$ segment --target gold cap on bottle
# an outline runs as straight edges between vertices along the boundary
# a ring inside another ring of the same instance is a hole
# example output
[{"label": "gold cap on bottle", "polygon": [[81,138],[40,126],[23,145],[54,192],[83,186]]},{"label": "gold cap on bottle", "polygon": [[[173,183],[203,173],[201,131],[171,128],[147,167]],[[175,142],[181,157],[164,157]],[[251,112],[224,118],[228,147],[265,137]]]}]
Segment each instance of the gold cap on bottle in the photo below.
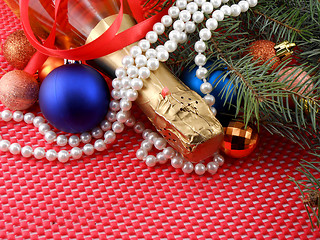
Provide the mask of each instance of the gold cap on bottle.
[{"label": "gold cap on bottle", "polygon": [[[198,162],[213,155],[218,149],[223,139],[223,128],[212,112],[208,105],[204,101],[197,93],[191,90],[177,78],[161,63],[160,66],[156,71],[152,71],[149,78],[143,80],[144,84],[143,88],[139,92],[139,97],[135,102],[146,115],[159,132],[169,143],[174,148],[183,155],[183,157],[192,162]],[[130,46],[123,49],[98,59],[96,59],[88,62],[98,67],[98,68],[106,74],[113,75],[116,68],[122,66],[122,58],[130,53]],[[92,31],[88,38],[87,42],[92,41],[101,35],[112,23],[116,16],[110,16],[99,23]],[[124,15],[120,31],[131,27],[134,22],[129,15]]]}]

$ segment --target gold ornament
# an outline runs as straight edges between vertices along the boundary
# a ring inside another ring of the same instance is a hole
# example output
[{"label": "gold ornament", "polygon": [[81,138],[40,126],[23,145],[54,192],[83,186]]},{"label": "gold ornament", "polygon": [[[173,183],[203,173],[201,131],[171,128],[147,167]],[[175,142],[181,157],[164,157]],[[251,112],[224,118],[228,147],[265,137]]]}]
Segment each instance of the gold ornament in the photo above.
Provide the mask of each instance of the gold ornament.
[{"label": "gold ornament", "polygon": [[245,125],[243,122],[235,121],[231,121],[227,127],[224,127],[224,133],[225,135],[220,150],[230,157],[237,158],[247,157],[256,147],[258,142],[258,134],[255,128],[249,126],[245,129]]},{"label": "gold ornament", "polygon": [[289,41],[285,41],[275,46],[274,48],[276,51],[276,56],[278,57],[283,61],[292,55],[293,53],[292,49],[297,45],[294,43],[290,43]]},{"label": "gold ornament", "polygon": [[314,100],[310,99],[306,100],[308,99],[301,99],[300,101],[303,109],[306,114],[310,114],[310,112],[314,109],[317,114],[319,112],[319,108],[318,110],[317,104]]},{"label": "gold ornament", "polygon": [[39,70],[38,73],[38,78],[40,82],[41,83],[50,72],[56,68],[60,66],[64,65],[64,59],[60,58],[52,57],[48,57],[48,58]]}]

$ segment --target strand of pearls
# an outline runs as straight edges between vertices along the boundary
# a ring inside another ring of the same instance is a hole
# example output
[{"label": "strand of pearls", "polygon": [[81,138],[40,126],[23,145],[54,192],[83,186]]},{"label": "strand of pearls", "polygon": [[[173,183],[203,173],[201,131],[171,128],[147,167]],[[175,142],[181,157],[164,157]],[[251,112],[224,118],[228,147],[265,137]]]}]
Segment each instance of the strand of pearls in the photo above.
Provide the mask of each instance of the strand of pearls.
[{"label": "strand of pearls", "polygon": [[[3,140],[0,135],[0,151],[9,152],[14,155],[20,154],[24,157],[28,158],[33,156],[37,159],[45,158],[50,161],[57,160],[61,162],[67,162],[70,158],[79,159],[84,155],[91,156],[95,151],[103,151],[106,149],[107,145],[113,143],[116,138],[116,129],[113,131],[114,125],[108,120],[104,120],[100,125],[101,128],[98,127],[92,130],[91,134],[86,132],[81,134],[80,138],[76,135],[71,135],[68,140],[67,135],[61,135],[57,136],[55,132],[52,131],[50,126],[46,123],[44,118],[40,116],[36,116],[32,113],[28,113],[24,114],[20,111],[12,112],[8,110],[3,110],[0,114],[1,119],[6,122],[13,120],[17,122],[21,122],[23,121],[28,124],[32,124],[39,129],[39,132],[43,135],[45,140],[49,143],[55,143],[59,146],[65,146],[69,143],[71,150],[61,150],[57,152],[53,148],[46,151],[43,147],[38,147],[34,149],[30,146],[21,147],[20,143],[11,143],[7,140]],[[142,122],[137,122],[133,117],[129,117],[124,125],[126,125],[133,128],[135,132],[140,133],[144,130],[144,126]],[[78,147],[81,141],[84,145],[82,148]],[[95,141],[93,144],[90,143],[94,137]],[[102,138],[104,135],[104,141]]]},{"label": "strand of pearls", "polygon": [[[119,100],[122,104],[120,107],[123,112],[129,111],[131,107],[130,102],[135,100],[138,94],[137,91],[143,88],[143,81],[149,78],[151,72],[158,69],[160,62],[166,62],[169,58],[169,54],[177,49],[178,45],[187,41],[187,35],[196,31],[196,24],[204,22],[204,14],[212,14],[210,18],[206,21],[206,28],[201,29],[199,33],[199,41],[196,42],[195,49],[198,54],[195,58],[195,63],[199,67],[197,71],[197,77],[203,81],[200,89],[205,95],[204,100],[210,106],[213,113],[217,113],[216,109],[212,106],[215,101],[215,97],[209,94],[212,92],[212,85],[206,81],[207,70],[204,66],[207,60],[203,53],[207,50],[205,42],[211,38],[211,31],[215,30],[218,26],[218,22],[223,20],[225,16],[239,16],[241,12],[246,12],[249,8],[257,5],[257,0],[242,0],[237,4],[233,4],[232,6],[224,5],[219,9],[222,3],[227,3],[229,0],[211,0],[209,3],[204,0],[196,0],[192,1],[182,0],[177,0],[173,6],[169,8],[168,14],[162,17],[161,22],[154,24],[153,30],[147,33],[145,39],[141,40],[137,46],[133,46],[130,50],[130,55],[125,56],[122,61],[123,67],[116,68],[116,77],[112,83],[114,88],[111,93],[113,98]],[[221,155],[215,154],[212,161],[205,166],[202,162],[195,165],[185,160],[176,152],[172,153],[172,148],[166,148],[166,141],[156,133],[146,129],[143,133],[144,140],[136,154],[137,158],[145,161],[148,166],[153,167],[157,162],[164,163],[171,158],[171,163],[173,167],[182,169],[185,173],[189,173],[194,170],[197,174],[201,175],[207,172],[214,174],[224,161]],[[165,28],[173,25],[173,29],[168,34],[169,39],[162,45],[159,45],[154,49],[150,46],[158,41],[158,36],[164,33]],[[148,151],[152,150],[152,144],[159,150],[163,150],[156,156],[148,155]],[[171,154],[166,154],[168,150]]]},{"label": "strand of pearls", "polygon": [[[121,133],[124,129],[125,125],[134,128],[135,132],[142,133],[143,139],[140,149],[136,153],[137,158],[145,161],[147,166],[153,167],[157,162],[164,165],[170,158],[173,168],[182,168],[182,172],[189,173],[194,172],[200,176],[207,171],[212,174],[216,173],[218,167],[223,165],[224,161],[223,157],[217,153],[213,156],[213,160],[206,165],[199,163],[194,166],[191,162],[187,161],[171,147],[167,147],[166,140],[150,129],[145,129],[143,124],[132,117],[130,111],[132,104],[138,97],[138,90],[142,89],[144,80],[149,78],[151,72],[158,69],[160,62],[167,62],[170,53],[175,51],[178,45],[187,41],[187,33],[193,33],[196,29],[196,24],[204,21],[204,13],[213,15],[206,22],[206,28],[200,30],[199,35],[200,39],[195,45],[195,49],[198,54],[195,58],[195,62],[198,67],[197,77],[203,80],[201,91],[207,95],[203,98],[209,106],[213,105],[215,100],[211,94],[212,86],[206,80],[207,70],[203,67],[207,61],[204,53],[206,49],[205,41],[211,39],[211,32],[218,27],[218,21],[222,21],[225,16],[237,16],[258,4],[256,0],[243,0],[231,6],[224,5],[218,10],[212,11],[219,8],[222,3],[227,3],[229,0],[212,0],[208,2],[201,0],[190,1],[184,0],[177,0],[174,6],[170,7],[168,14],[162,17],[161,21],[153,26],[153,31],[148,32],[145,39],[139,41],[138,45],[130,48],[130,55],[125,56],[122,60],[123,67],[117,68],[115,73],[116,77],[112,82],[113,89],[110,93],[114,100],[110,102],[109,111],[107,115],[107,119],[100,124],[100,128],[95,128],[91,133],[81,133],[80,138],[75,134],[68,138],[64,135],[57,136],[41,116],[36,117],[31,113],[24,114],[18,110],[12,114],[8,109],[1,112],[1,118],[5,121],[14,120],[18,122],[24,121],[29,124],[33,123],[44,136],[45,140],[50,143],[56,142],[60,146],[64,146],[68,143],[73,148],[69,151],[63,150],[57,152],[53,149],[46,150],[41,147],[33,149],[29,146],[21,147],[19,143],[13,143],[0,137],[0,151],[10,151],[13,155],[20,154],[24,157],[29,157],[33,156],[37,159],[46,158],[50,161],[57,159],[61,162],[67,162],[69,158],[78,159],[84,155],[92,155],[94,150],[101,151],[106,150],[106,144],[110,144],[115,141],[117,133]],[[164,34],[165,28],[173,25],[173,29],[169,34],[169,40],[162,45],[158,45],[155,49],[151,48],[151,44],[156,43],[159,35]],[[154,147],[161,151],[155,156],[147,154]],[[93,137],[97,140],[93,145],[89,143]],[[86,145],[79,149],[80,140]],[[211,107],[212,111],[216,114],[215,108]],[[104,136],[104,140],[98,139]]]}]

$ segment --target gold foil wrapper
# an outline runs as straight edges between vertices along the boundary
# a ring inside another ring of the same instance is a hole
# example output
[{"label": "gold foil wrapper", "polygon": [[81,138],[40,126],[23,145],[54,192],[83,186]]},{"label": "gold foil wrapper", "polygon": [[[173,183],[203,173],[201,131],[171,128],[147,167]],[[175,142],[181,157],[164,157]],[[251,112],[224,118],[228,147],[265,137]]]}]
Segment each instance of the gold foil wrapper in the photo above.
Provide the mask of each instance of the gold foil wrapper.
[{"label": "gold foil wrapper", "polygon": [[[168,142],[173,148],[183,155],[183,157],[192,162],[198,162],[211,156],[218,150],[223,139],[223,128],[212,112],[210,108],[198,94],[187,87],[177,78],[161,63],[160,66],[156,71],[151,71],[151,76],[147,79],[143,80],[144,86],[139,92],[139,97],[135,102],[146,115],[159,132]],[[113,75],[116,68],[122,66],[121,60],[124,56],[129,55],[130,45],[124,49],[95,60],[88,62],[107,74]],[[92,31],[87,41],[92,41],[102,34],[112,23],[116,16],[111,16],[101,21]],[[129,15],[124,15],[120,32],[132,26],[134,23]],[[167,94],[163,94],[165,88]]]},{"label": "gold foil wrapper", "polygon": [[[115,78],[115,69],[122,66],[122,58],[127,55],[130,55],[130,50],[131,46],[136,45],[135,43],[123,48],[123,49],[99,58],[87,61],[85,62],[94,67],[109,76]],[[88,43],[94,40],[104,33],[112,24],[116,20],[117,15],[112,15],[100,21],[96,26],[91,32],[88,37],[86,43]],[[129,14],[124,14],[119,30],[121,32],[135,25],[136,23],[134,19]]]}]

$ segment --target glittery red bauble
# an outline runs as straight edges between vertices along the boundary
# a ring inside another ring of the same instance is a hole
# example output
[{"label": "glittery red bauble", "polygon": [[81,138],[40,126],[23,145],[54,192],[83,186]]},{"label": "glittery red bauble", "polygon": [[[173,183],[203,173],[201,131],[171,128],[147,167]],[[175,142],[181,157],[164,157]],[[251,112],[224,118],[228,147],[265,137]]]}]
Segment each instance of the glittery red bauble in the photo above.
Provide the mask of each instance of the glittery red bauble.
[{"label": "glittery red bauble", "polygon": [[14,70],[5,74],[0,80],[0,101],[8,108],[12,110],[24,110],[30,107],[37,101],[38,97],[39,89],[39,85],[32,75],[21,70]]},{"label": "glittery red bauble", "polygon": [[[287,86],[287,89],[289,89],[300,94],[307,93],[313,91],[314,84],[310,81],[310,77],[307,72],[303,71],[301,68],[297,67],[289,67],[279,71],[278,74],[280,76],[278,80],[280,82],[285,82]],[[305,85],[304,87],[300,87],[301,85]]]},{"label": "glittery red bauble", "polygon": [[8,36],[3,46],[3,54],[8,63],[12,65],[14,67],[18,69],[24,69],[33,55],[36,51],[36,50],[30,43],[25,35],[23,30],[17,30]]},{"label": "glittery red bauble", "polygon": [[275,43],[271,41],[267,40],[258,40],[251,43],[248,49],[248,54],[252,56],[254,61],[258,61],[257,65],[262,65],[267,62],[269,63],[273,62],[273,64],[271,68],[274,69],[279,65],[281,61],[279,57],[276,56]]},{"label": "glittery red bauble", "polygon": [[220,148],[222,152],[223,152],[228,156],[235,158],[240,158],[248,156],[252,151],[256,148],[258,140],[258,134],[256,129],[249,126],[246,129],[244,123],[236,121],[231,121],[227,127],[224,127],[224,139]]}]

